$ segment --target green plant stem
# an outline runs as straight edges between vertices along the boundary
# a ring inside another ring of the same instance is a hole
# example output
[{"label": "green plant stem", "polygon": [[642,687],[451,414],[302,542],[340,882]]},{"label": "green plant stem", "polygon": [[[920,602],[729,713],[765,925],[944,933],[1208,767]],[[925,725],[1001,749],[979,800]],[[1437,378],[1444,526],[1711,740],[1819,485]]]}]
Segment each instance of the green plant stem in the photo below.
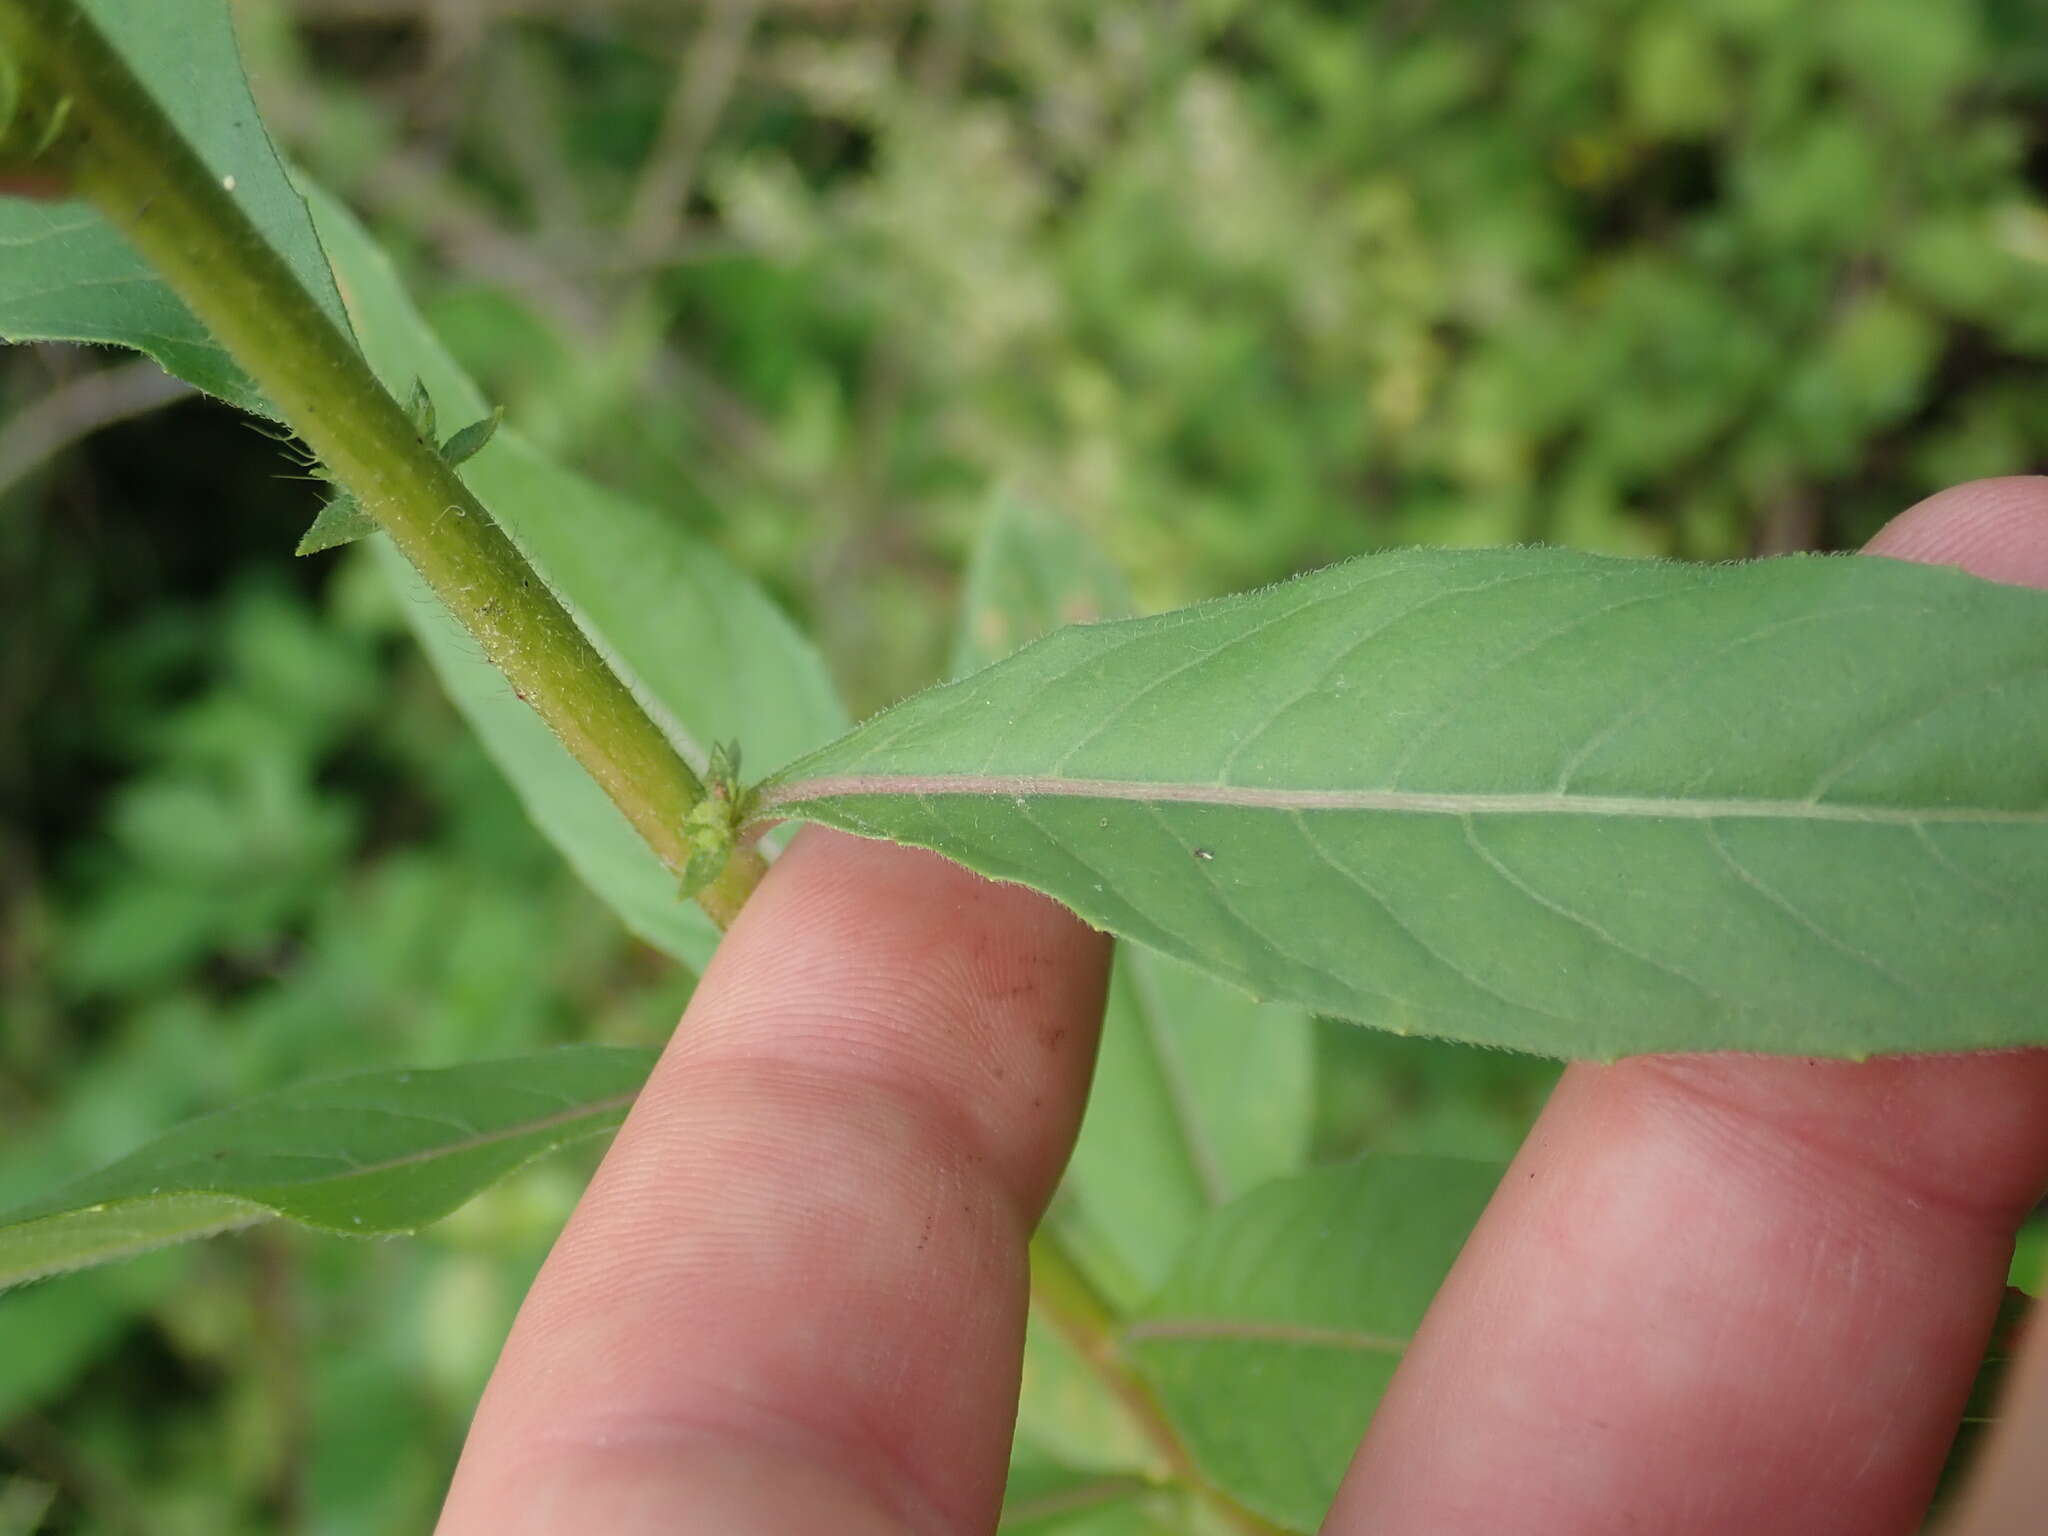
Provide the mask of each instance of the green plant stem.
[{"label": "green plant stem", "polygon": [[1136,1376],[1123,1356],[1115,1314],[1053,1230],[1044,1226],[1033,1235],[1029,1247],[1031,1304],[1089,1366],[1152,1447],[1168,1478],[1196,1493],[1231,1526],[1249,1536],[1285,1536],[1285,1532],[1242,1505],[1204,1478],[1148,1386]]},{"label": "green plant stem", "polygon": [[[319,305],[185,141],[75,0],[0,0],[0,42],[22,77],[50,100],[67,103],[65,133],[44,158],[135,246],[259,387],[279,416],[388,534],[525,701],[537,711],[671,871],[680,875],[690,859],[683,823],[705,787],[438,451],[420,440],[404,409],[379,382],[352,341]],[[714,920],[726,926],[766,867],[751,850],[736,854],[724,874],[697,897]]]}]

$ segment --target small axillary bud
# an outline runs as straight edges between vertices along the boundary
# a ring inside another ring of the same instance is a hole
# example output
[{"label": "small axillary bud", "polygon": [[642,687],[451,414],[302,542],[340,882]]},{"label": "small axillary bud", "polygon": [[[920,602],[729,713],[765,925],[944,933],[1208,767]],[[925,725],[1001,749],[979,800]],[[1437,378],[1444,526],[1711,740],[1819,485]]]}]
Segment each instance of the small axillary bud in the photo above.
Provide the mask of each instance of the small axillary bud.
[{"label": "small axillary bud", "polygon": [[716,745],[710,754],[705,776],[705,795],[684,818],[683,831],[689,850],[688,860],[680,876],[680,895],[687,900],[713,883],[723,873],[750,810],[753,794],[740,785],[740,746],[736,743]]},{"label": "small axillary bud", "polygon": [[13,54],[0,50],[0,194],[56,201],[72,194],[70,156],[86,135],[73,117],[71,96],[48,90],[24,72]]}]

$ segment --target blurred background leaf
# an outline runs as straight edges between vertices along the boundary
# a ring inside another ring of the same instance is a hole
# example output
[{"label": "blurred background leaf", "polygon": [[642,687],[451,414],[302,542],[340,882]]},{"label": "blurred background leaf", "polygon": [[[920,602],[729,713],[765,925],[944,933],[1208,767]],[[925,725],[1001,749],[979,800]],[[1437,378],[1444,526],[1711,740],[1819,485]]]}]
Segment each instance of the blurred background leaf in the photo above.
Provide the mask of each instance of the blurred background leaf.
[{"label": "blurred background leaf", "polygon": [[[1391,544],[1537,540],[1702,558],[1857,543],[1897,509],[1953,480],[2048,465],[2048,22],[2013,0],[1624,0],[1104,7],[1075,0],[235,0],[257,96],[282,148],[363,215],[459,364],[535,445],[691,530],[796,613],[859,715],[948,670],[969,553],[999,488],[1073,533],[1152,609]],[[291,562],[314,499],[267,442],[212,405],[143,392],[89,353],[40,347],[1,357],[0,578],[0,1200],[28,1199],[206,1109],[323,1072],[520,1054],[570,1040],[658,1043],[692,979],[622,929],[548,850],[404,636],[402,605],[360,550]],[[0,1299],[0,1511],[55,1490],[53,1529],[179,1535],[424,1530],[510,1315],[589,1166],[572,1150],[404,1244],[341,1245],[280,1229],[27,1289]],[[1504,1159],[1548,1090],[1550,1065],[1316,1023],[1308,1163],[1379,1151]],[[1100,1380],[1034,1332],[1019,1465],[1143,1480],[1151,1451],[1104,1407]]]},{"label": "blurred background leaf", "polygon": [[508,1060],[472,1061],[446,1067],[357,1073],[273,1091],[178,1127],[104,1168],[0,1214],[0,1286],[10,1286],[242,1227],[273,1216],[342,1235],[410,1234],[461,1206],[486,1186],[549,1151],[617,1128],[654,1062],[651,1051],[582,1046]]},{"label": "blurred background leaf", "polygon": [[1303,1174],[1264,1186],[1213,1215],[1194,1238],[1163,1289],[1125,1333],[1126,1342],[1203,1473],[1252,1510],[1299,1532],[1316,1529],[1404,1349],[1500,1177],[1499,1165],[1440,1158],[1376,1158]]}]

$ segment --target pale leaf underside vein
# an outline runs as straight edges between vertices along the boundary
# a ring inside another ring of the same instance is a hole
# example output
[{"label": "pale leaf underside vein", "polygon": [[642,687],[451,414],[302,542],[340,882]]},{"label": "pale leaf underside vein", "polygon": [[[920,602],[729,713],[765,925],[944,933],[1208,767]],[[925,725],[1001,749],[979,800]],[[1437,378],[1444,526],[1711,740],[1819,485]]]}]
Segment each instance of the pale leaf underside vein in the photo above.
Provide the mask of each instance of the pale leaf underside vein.
[{"label": "pale leaf underside vein", "polygon": [[1688,820],[1763,819],[1914,827],[1931,823],[2048,826],[2048,807],[2015,809],[1959,805],[1904,806],[1795,799],[1591,795],[1544,792],[1469,793],[1381,789],[1333,789],[1180,783],[997,774],[839,774],[770,785],[759,800],[758,815],[769,816],[782,808],[852,797],[1049,797],[1210,806],[1283,812],[1342,811],[1451,816],[1526,815]]}]

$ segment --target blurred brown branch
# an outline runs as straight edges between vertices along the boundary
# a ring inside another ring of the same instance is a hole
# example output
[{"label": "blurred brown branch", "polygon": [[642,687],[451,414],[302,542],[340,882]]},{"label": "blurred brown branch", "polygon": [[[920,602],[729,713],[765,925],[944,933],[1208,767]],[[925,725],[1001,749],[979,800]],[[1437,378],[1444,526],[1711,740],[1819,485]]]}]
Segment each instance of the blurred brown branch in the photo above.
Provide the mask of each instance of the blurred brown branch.
[{"label": "blurred brown branch", "polygon": [[634,192],[626,223],[626,248],[642,258],[658,254],[680,239],[684,216],[704,154],[729,101],[763,0],[712,0],[694,43],[685,51],[665,108],[657,138]]}]

